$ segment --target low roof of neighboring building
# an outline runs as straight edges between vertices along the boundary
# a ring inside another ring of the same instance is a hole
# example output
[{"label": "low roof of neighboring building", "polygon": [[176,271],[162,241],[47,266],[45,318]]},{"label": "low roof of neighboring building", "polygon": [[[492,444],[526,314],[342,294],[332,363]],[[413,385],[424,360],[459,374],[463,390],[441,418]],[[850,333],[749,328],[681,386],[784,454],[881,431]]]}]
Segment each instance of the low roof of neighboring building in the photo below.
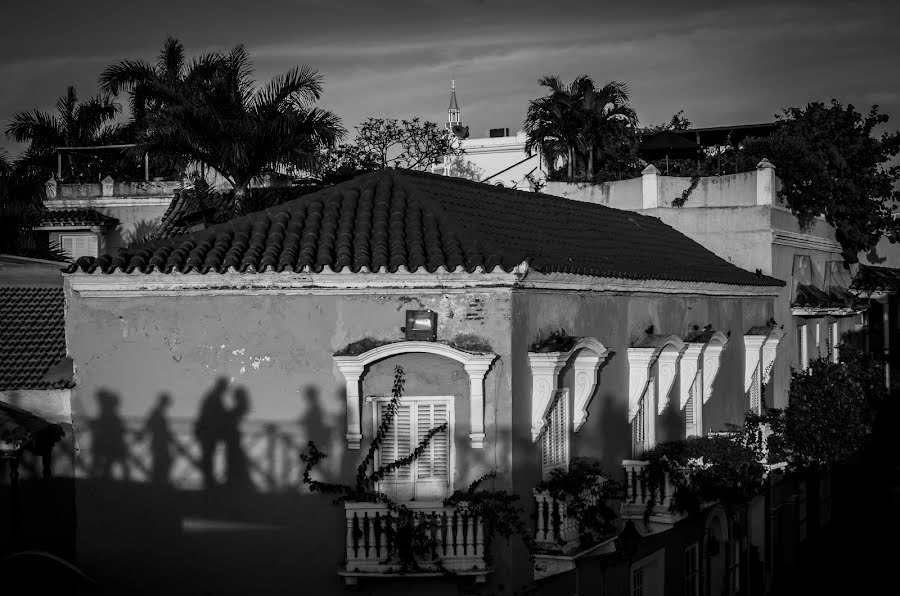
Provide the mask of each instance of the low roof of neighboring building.
[{"label": "low roof of neighboring building", "polygon": [[56,227],[60,226],[75,227],[92,227],[96,226],[113,227],[119,225],[119,220],[101,213],[95,210],[87,208],[83,209],[49,210],[44,212],[40,227]]},{"label": "low roof of neighboring building", "polygon": [[897,292],[900,288],[900,269],[896,268],[876,266],[861,264],[850,286],[850,289],[866,292]]},{"label": "low roof of neighboring building", "polygon": [[377,271],[457,269],[473,272],[479,267],[489,271],[497,267],[509,272],[525,261],[533,270],[618,278],[705,282],[753,286],[782,286],[783,281],[746,271],[722,259],[658,219],[590,203],[409,170],[389,169],[367,174],[271,208],[232,220],[189,235],[154,242],[139,248],[97,258],[83,257],[68,267],[67,272],[175,272],[278,271],[366,270]]},{"label": "low roof of neighboring building", "polygon": [[[161,218],[158,230],[154,237],[158,239],[165,239],[184,235],[190,232],[190,220],[193,216],[199,221],[223,222],[229,219],[228,214],[233,212],[234,190],[221,192],[208,189],[200,190],[190,188],[176,191],[174,198]],[[310,185],[250,188],[248,192],[248,202],[261,208],[267,208],[279,205],[309,193]]]},{"label": "low roof of neighboring building", "polygon": [[50,287],[0,287],[0,391],[67,388],[73,385],[72,362],[66,358],[63,289]]},{"label": "low roof of neighboring building", "polygon": [[39,452],[49,449],[65,435],[62,427],[30,412],[8,403],[0,402],[0,444],[18,450],[24,447],[33,447]]}]

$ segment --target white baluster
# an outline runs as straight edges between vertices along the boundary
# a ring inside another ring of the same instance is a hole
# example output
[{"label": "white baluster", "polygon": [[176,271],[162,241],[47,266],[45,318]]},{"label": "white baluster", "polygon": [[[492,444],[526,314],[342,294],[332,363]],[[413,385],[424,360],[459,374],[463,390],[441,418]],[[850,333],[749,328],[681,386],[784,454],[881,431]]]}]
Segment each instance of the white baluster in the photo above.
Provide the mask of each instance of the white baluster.
[{"label": "white baluster", "polygon": [[347,530],[346,540],[347,556],[348,561],[352,560],[356,558],[356,554],[354,534],[354,527],[355,513],[351,510],[346,510]]},{"label": "white baluster", "polygon": [[366,513],[368,543],[368,547],[366,550],[366,558],[377,560],[378,558],[378,553],[376,552],[375,529],[375,521],[374,512],[368,511]]}]

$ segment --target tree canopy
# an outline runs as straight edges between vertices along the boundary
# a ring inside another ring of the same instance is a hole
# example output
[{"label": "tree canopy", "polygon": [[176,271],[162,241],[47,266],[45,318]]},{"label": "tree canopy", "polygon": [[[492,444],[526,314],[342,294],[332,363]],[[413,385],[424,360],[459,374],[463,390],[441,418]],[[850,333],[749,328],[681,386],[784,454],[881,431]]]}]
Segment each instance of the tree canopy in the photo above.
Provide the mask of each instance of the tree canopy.
[{"label": "tree canopy", "polygon": [[878,106],[873,106],[865,116],[850,105],[845,106],[833,99],[830,104],[811,102],[805,108],[789,107],[779,119],[783,123],[776,132],[764,138],[748,139],[741,150],[746,156],[745,163],[756,163],[762,158],[768,158],[776,167],[777,174],[784,184],[778,194],[797,217],[801,226],[807,226],[820,215],[834,228],[846,262],[856,262],[858,253],[871,250],[883,236],[892,241],[900,240],[900,226],[892,215],[894,203],[900,199],[896,186],[900,180],[900,167],[886,164],[900,152],[900,132],[884,132],[877,137],[874,130],[888,121],[888,116],[879,112]]},{"label": "tree canopy", "polygon": [[[110,142],[119,131],[113,122],[121,107],[108,96],[103,94],[83,100],[79,99],[74,87],[69,86],[65,95],[58,98],[55,112],[45,112],[38,109],[16,113],[7,125],[6,134],[9,139],[28,143],[28,147],[16,163],[21,174],[31,179],[43,182],[56,172],[56,147],[65,147],[98,145]],[[70,154],[64,162],[63,177],[80,178],[91,174],[90,168],[77,167],[74,159]]]},{"label": "tree canopy", "polygon": [[441,163],[445,156],[458,157],[464,153],[457,138],[434,122],[424,121],[417,117],[410,119],[376,118],[370,117],[356,127],[356,138],[354,142],[344,144],[326,152],[321,168],[323,179],[332,182],[341,181],[362,173],[390,167],[395,167],[422,171],[437,163]]},{"label": "tree canopy", "polygon": [[226,54],[213,54],[203,58],[206,73],[199,84],[185,85],[180,81],[149,79],[141,82],[142,94],[155,100],[155,109],[147,113],[148,133],[141,147],[179,154],[215,169],[235,187],[235,212],[242,212],[241,200],[253,179],[268,173],[292,173],[298,170],[313,170],[321,148],[334,146],[345,134],[340,119],[332,113],[312,105],[322,94],[322,76],[314,69],[306,66],[293,68],[256,89],[251,61],[244,47],[239,45]]},{"label": "tree canopy", "polygon": [[573,177],[582,164],[588,178],[593,179],[598,162],[608,164],[619,161],[621,156],[632,152],[635,145],[634,128],[637,124],[637,114],[629,104],[630,96],[628,86],[624,83],[612,81],[598,88],[590,76],[582,75],[566,86],[558,76],[544,75],[538,83],[549,90],[545,95],[530,102],[524,125],[527,137],[526,150],[531,151],[539,148],[551,166],[561,158],[565,163],[568,177]]}]

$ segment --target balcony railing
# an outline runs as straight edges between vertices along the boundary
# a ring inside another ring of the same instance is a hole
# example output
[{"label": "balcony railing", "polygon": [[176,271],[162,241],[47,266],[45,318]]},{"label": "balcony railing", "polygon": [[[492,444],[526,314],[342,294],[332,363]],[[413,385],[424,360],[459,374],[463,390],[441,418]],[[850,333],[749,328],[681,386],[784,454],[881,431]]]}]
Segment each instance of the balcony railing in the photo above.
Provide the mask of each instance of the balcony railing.
[{"label": "balcony railing", "polygon": [[649,510],[649,520],[664,523],[673,523],[682,518],[683,514],[670,511],[675,488],[666,472],[662,479],[654,482],[649,476],[647,469],[649,462],[642,460],[623,460],[623,466],[625,474],[626,496],[622,506],[621,515],[622,519],[644,519]]},{"label": "balcony railing", "polygon": [[[536,501],[537,511],[537,519],[535,537],[535,546],[540,550],[564,550],[569,551],[576,550],[581,544],[581,539],[587,530],[584,526],[569,510],[574,499],[579,499],[582,505],[586,507],[597,505],[597,496],[588,492],[580,496],[566,495],[555,498],[548,490],[535,489],[533,493]],[[606,480],[599,476],[596,482],[601,483]]]},{"label": "balcony railing", "polygon": [[402,561],[400,550],[411,546],[398,543],[399,516],[382,503],[346,502],[345,506],[346,520],[346,566],[341,573],[348,584],[354,584],[357,577],[369,575],[407,574],[412,575],[438,575],[446,572],[476,576],[476,581],[483,580],[488,571],[484,555],[484,532],[482,520],[469,513],[437,504],[411,503],[406,504],[414,513],[413,522],[424,535],[430,552],[426,554],[417,553],[413,561]]}]

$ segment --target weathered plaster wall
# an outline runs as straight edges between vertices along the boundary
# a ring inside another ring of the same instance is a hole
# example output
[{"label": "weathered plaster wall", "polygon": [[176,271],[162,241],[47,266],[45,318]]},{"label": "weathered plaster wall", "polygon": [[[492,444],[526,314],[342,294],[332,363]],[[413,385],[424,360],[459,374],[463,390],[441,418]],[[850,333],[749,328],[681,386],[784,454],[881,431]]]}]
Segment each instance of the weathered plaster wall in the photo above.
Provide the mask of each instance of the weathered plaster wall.
[{"label": "weathered plaster wall", "polygon": [[[333,362],[332,353],[359,339],[401,340],[405,309],[431,308],[439,313],[439,340],[472,335],[490,344],[499,358],[485,378],[486,447],[479,451],[468,447],[467,376],[461,375],[461,366],[429,356],[400,356],[372,365],[362,382],[363,394],[389,393],[394,364],[401,363],[407,372],[406,394],[457,395],[457,464],[460,487],[492,468],[501,472],[495,486],[508,486],[511,466],[510,425],[510,297],[508,291],[413,295],[348,295],[83,298],[68,289],[67,343],[76,368],[77,387],[73,395],[73,415],[78,433],[83,435],[98,412],[97,397],[102,390],[119,396],[118,415],[144,419],[162,392],[171,395],[170,418],[195,419],[203,396],[220,376],[249,393],[251,406],[247,421],[269,421],[297,429],[297,445],[313,439],[329,455],[322,465],[324,480],[350,482],[372,434],[371,406],[364,406],[362,451],[345,450],[346,410],[343,379]],[[346,529],[343,509],[332,505],[330,497],[300,492],[278,493],[218,494],[133,483],[89,480],[78,494],[79,550],[85,569],[121,586],[152,568],[150,592],[181,582],[209,589],[210,583],[230,590],[277,593],[295,589],[323,593],[344,592],[335,568],[344,555]],[[364,586],[376,592],[420,591],[420,583],[388,584],[371,581]],[[509,566],[501,559],[491,581],[509,583]],[[455,589],[451,582],[437,581],[434,590]]]},{"label": "weathered plaster wall", "polygon": [[[516,331],[514,338],[514,425],[517,430],[516,447],[525,447],[530,441],[530,373],[522,384],[519,376],[528,371],[527,346],[538,337],[563,327],[568,335],[597,337],[612,353],[599,371],[598,384],[588,409],[589,416],[582,430],[573,436],[572,455],[599,458],[607,471],[618,475],[623,459],[631,458],[631,426],[628,421],[628,367],[626,350],[639,339],[651,324],[655,333],[684,336],[696,326],[712,324],[713,328],[730,334],[729,341],[721,356],[720,369],[713,387],[713,393],[703,412],[705,430],[724,430],[727,422],[740,423],[750,403],[743,389],[744,351],[742,336],[752,326],[764,324],[772,316],[773,302],[772,298],[719,298],[672,296],[595,296],[573,294],[521,293],[514,296],[513,318]],[[516,484],[533,485],[540,480],[540,446],[534,443],[527,455],[518,458]],[[678,399],[677,378],[671,396],[673,404]],[[571,383],[571,374],[562,373],[564,383]],[[664,412],[661,419],[671,416],[674,412]],[[659,420],[658,433],[665,423]]]},{"label": "weathered plaster wall", "polygon": [[642,178],[634,178],[626,180],[596,184],[573,183],[549,181],[541,192],[578,201],[594,203],[625,210],[642,210]]},{"label": "weathered plaster wall", "polygon": [[772,238],[769,215],[770,210],[768,206],[727,207],[704,209],[672,208],[659,208],[644,210],[642,214],[655,217],[697,242],[717,255],[742,268],[751,271],[760,268],[763,274],[776,276],[773,272],[770,253]]}]

